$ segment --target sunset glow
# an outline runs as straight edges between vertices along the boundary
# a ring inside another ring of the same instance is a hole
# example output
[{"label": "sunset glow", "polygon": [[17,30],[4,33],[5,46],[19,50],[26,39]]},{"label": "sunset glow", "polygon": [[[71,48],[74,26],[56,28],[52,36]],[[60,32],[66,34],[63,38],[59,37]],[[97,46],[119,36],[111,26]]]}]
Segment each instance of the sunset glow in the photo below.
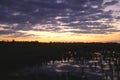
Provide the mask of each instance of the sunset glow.
[{"label": "sunset glow", "polygon": [[53,3],[49,0],[5,0],[7,1],[1,0],[0,3],[0,10],[1,8],[0,15],[0,40],[6,40],[10,41],[14,39],[14,40],[19,41],[30,41],[49,42],[120,42],[120,8],[119,10],[120,4],[120,0],[53,0]]}]

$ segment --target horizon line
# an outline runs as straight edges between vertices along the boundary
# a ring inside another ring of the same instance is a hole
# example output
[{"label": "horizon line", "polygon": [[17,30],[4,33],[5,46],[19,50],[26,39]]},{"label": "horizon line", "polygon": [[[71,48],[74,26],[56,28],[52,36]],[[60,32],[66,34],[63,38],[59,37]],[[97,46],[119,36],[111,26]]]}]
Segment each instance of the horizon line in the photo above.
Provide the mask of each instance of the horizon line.
[{"label": "horizon line", "polygon": [[24,41],[21,40],[16,40],[12,39],[14,40],[0,40],[0,42],[30,42],[43,43],[120,43],[120,42],[113,42],[115,41],[111,42],[113,41],[109,42],[110,41],[106,42],[96,42],[98,41],[90,42],[76,42],[78,41],[74,42],[76,41],[72,42],[66,41],[67,42],[59,41],[47,41],[49,42],[43,41],[34,40],[28,41],[30,40],[26,41],[22,40]]}]

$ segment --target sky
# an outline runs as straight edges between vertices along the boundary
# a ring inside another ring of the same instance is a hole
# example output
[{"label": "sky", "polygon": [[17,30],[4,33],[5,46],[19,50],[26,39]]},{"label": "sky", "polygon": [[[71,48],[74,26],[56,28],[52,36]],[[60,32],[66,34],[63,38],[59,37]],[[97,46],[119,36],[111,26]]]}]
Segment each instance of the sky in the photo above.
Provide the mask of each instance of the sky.
[{"label": "sky", "polygon": [[120,0],[0,0],[0,40],[13,40],[13,39],[17,41],[30,41],[49,42],[120,42]]}]

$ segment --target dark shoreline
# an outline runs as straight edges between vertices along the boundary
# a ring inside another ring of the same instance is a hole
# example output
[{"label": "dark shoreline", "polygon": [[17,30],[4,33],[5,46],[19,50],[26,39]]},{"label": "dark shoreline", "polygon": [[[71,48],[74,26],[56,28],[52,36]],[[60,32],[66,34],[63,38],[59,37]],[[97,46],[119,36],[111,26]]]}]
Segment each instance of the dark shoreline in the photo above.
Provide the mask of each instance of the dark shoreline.
[{"label": "dark shoreline", "polygon": [[5,42],[1,41],[0,44],[0,49],[1,53],[0,55],[1,69],[1,73],[5,76],[10,74],[10,73],[15,71],[26,66],[32,66],[37,64],[38,65],[42,65],[42,63],[46,63],[52,60],[53,61],[57,60],[66,59],[68,60],[73,57],[74,58],[77,60],[81,59],[81,57],[83,57],[88,60],[94,57],[95,57],[94,53],[101,53],[105,58],[107,57],[111,58],[115,57],[116,58],[120,58],[120,44],[118,43],[48,43],[30,42],[18,42],[14,41],[10,42]]}]

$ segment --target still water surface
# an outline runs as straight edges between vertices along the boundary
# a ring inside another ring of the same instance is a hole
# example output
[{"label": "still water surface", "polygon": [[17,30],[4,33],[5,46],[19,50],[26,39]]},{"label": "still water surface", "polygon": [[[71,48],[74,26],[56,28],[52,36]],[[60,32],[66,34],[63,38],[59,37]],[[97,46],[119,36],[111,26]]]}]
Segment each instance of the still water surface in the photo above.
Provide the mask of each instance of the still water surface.
[{"label": "still water surface", "polygon": [[32,78],[39,79],[46,77],[45,80],[50,80],[48,79],[55,80],[80,80],[78,79],[85,80],[119,80],[120,75],[118,71],[117,72],[118,67],[117,69],[118,61],[120,59],[113,57],[108,57],[104,58],[104,55],[102,55],[99,53],[97,53],[95,57],[90,59],[86,59],[82,57],[79,60],[74,58],[73,57],[68,59],[54,60],[54,61],[52,60],[46,63],[42,63],[42,65],[39,65],[37,64],[33,66],[27,66],[21,69],[16,71],[13,75],[19,78],[19,77],[23,77],[27,79],[27,78],[32,76]]}]

